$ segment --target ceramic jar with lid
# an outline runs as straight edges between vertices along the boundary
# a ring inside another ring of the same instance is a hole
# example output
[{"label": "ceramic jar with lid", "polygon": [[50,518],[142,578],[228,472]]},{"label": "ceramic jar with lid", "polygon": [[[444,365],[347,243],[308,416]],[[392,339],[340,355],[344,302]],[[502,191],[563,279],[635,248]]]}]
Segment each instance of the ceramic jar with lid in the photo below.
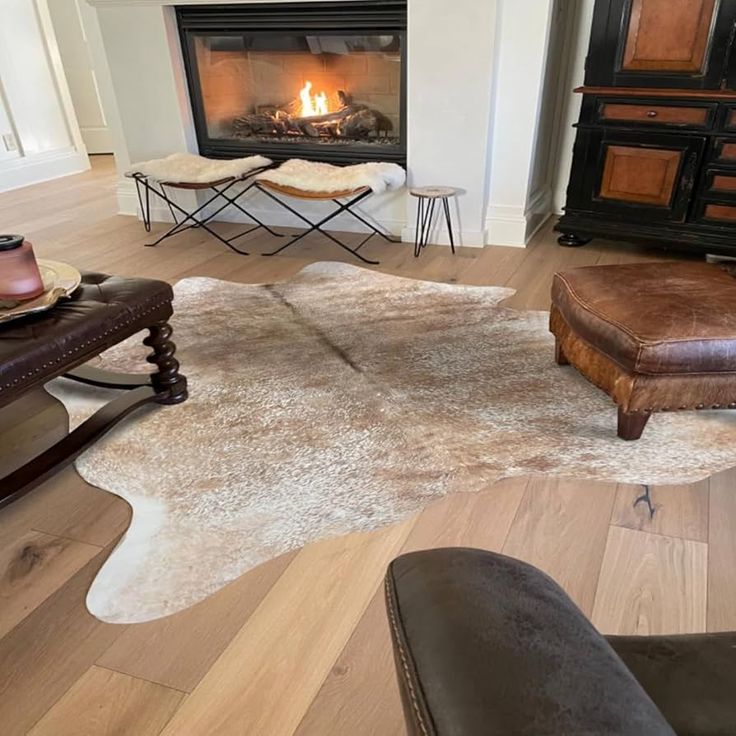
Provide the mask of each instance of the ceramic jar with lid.
[{"label": "ceramic jar with lid", "polygon": [[26,241],[22,235],[6,235],[0,234],[0,300],[26,300],[34,298],[44,293],[44,286],[31,242]]}]

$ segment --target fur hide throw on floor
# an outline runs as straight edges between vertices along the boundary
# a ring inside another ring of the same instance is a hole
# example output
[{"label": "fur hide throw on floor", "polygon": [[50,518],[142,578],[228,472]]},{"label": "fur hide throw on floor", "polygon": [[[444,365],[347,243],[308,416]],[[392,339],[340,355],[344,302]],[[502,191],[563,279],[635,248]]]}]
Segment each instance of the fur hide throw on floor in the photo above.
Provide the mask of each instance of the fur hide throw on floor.
[{"label": "fur hide throw on floor", "polygon": [[188,153],[176,153],[164,158],[147,161],[136,164],[127,172],[126,177],[138,173],[144,175],[153,181],[167,183],[180,183],[205,184],[233,177],[237,178],[261,168],[271,165],[271,160],[261,156],[256,156],[227,160],[221,160],[211,159]]},{"label": "fur hide throw on floor", "polygon": [[[174,335],[183,372],[189,379],[190,399],[179,406],[142,408],[76,460],[85,481],[124,498],[134,509],[131,526],[94,581],[86,601],[91,612],[107,622],[141,622],[174,613],[200,600],[262,562],[319,539],[354,532],[367,532],[406,518],[449,493],[482,491],[502,476],[545,474],[637,484],[674,484],[694,481],[736,464],[736,412],[685,412],[654,415],[641,441],[625,442],[616,438],[616,411],[609,399],[570,368],[556,365],[547,312],[524,312],[501,306],[512,290],[495,287],[473,287],[414,281],[342,264],[324,263],[307,267],[288,283],[248,285],[191,277],[175,285]],[[75,426],[110,397],[110,392],[57,378],[49,390],[64,403]],[[138,336],[112,349],[101,358],[104,367],[128,372],[141,369],[146,352]]]},{"label": "fur hide throw on floor", "polygon": [[377,194],[401,188],[405,184],[406,175],[404,169],[393,163],[372,162],[341,167],[323,163],[292,159],[287,161],[277,168],[266,171],[256,176],[257,179],[310,192],[334,192],[352,190],[367,187]]}]

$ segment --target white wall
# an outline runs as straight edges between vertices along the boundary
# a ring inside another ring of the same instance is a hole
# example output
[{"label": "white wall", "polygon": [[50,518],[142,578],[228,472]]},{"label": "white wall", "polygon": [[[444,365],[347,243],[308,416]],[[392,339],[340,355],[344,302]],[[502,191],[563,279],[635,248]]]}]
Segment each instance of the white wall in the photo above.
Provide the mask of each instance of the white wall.
[{"label": "white wall", "polygon": [[[477,0],[456,0],[450,9],[444,0],[409,0],[409,116],[408,155],[410,180],[417,184],[446,183],[465,190],[459,201],[463,243],[482,246],[485,241],[484,221],[487,169],[485,154],[488,139],[495,4],[494,0],[478,4]],[[118,105],[128,158],[134,162],[185,150],[196,152],[196,142],[186,94],[173,10],[163,2],[129,4],[120,0],[95,2]],[[392,231],[413,238],[414,201],[403,191],[372,198],[362,211]],[[271,224],[297,225],[301,223],[260,196],[249,206]],[[122,213],[136,213],[137,202],[131,181],[121,183],[119,201]],[[426,91],[430,85],[438,85],[443,99],[440,109],[434,109]],[[363,229],[360,224],[344,217],[337,224],[342,229]],[[325,209],[318,204],[304,210],[309,214],[319,214]],[[164,220],[166,213],[162,207],[156,214]],[[435,239],[447,239],[440,231]],[[476,73],[466,73],[471,66]]]},{"label": "white wall", "polygon": [[[463,189],[457,203],[463,245],[506,244],[522,246],[551,209],[551,150],[559,121],[557,99],[560,64],[548,65],[548,54],[559,52],[567,8],[574,0],[408,0],[408,174],[410,185],[447,184]],[[172,5],[175,0],[88,0],[96,7],[120,115],[124,143],[115,158],[138,161],[186,150],[197,152],[185,86]],[[412,239],[416,201],[402,192],[371,199],[366,212],[389,229]],[[252,208],[270,224],[301,224],[259,196]],[[122,180],[118,190],[121,212],[133,214],[138,206],[131,181]],[[434,242],[449,242],[442,227],[434,232]],[[350,230],[354,224],[345,218],[336,224]],[[162,207],[155,215],[165,220],[166,212]],[[543,107],[543,94],[552,95]]]},{"label": "white wall", "polygon": [[[20,157],[20,153],[17,149],[17,135],[14,128],[5,99],[4,92],[0,83],[0,167],[2,166],[2,162],[11,159],[15,159]],[[3,140],[2,136],[12,136],[12,142]]]},{"label": "white wall", "polygon": [[570,37],[576,14],[577,0],[554,0],[552,12],[546,65],[541,98],[541,107],[527,203],[527,219],[531,231],[553,210],[553,192],[557,182],[557,163],[559,156],[561,132],[565,123],[564,114],[569,93],[567,88],[570,51]]},{"label": "white wall", "polygon": [[[539,136],[544,94],[553,94],[556,90],[545,89],[550,36],[555,28],[555,3],[551,0],[499,0],[496,50],[497,66],[495,81],[492,150],[487,219],[488,242],[499,245],[524,245],[549,210],[550,192],[543,190],[533,191],[536,163],[545,155],[541,148],[549,145],[548,136]],[[545,175],[537,171],[536,180],[543,180]]]},{"label": "white wall", "polygon": [[176,81],[169,48],[164,9],[156,6],[124,7],[99,8],[98,15],[113,86],[117,100],[122,128],[130,160],[143,161],[169,153],[187,150],[189,142],[185,131],[176,91]]},{"label": "white wall", "polygon": [[88,167],[86,152],[81,140],[61,67],[45,0],[2,0],[2,22],[0,26],[0,81],[4,110],[0,115],[0,135],[11,133],[15,136],[18,151],[15,155],[0,158],[0,191],[83,170]]},{"label": "white wall", "polygon": [[90,22],[89,17],[96,19],[94,12],[84,0],[47,0],[63,66],[83,140],[89,153],[112,153],[113,145],[111,133],[103,108],[100,90],[100,82],[94,64],[85,24]]},{"label": "white wall", "polygon": [[[408,163],[410,184],[421,185],[439,184],[457,187],[463,190],[457,202],[464,244],[482,245],[486,243],[485,217],[488,169],[487,153],[490,135],[493,59],[497,2],[493,0],[478,2],[474,0],[410,0],[408,16],[409,65],[408,72],[408,118],[409,122]],[[409,198],[405,239],[414,238],[415,199]],[[433,233],[432,242],[450,243],[443,227]]]},{"label": "white wall", "polygon": [[574,7],[571,13],[568,37],[566,41],[568,52],[565,72],[562,76],[561,117],[558,136],[558,149],[554,166],[555,176],[553,191],[553,208],[555,213],[561,213],[566,202],[566,191],[572,163],[572,153],[575,137],[575,130],[573,126],[578,120],[582,96],[571,91],[584,83],[585,61],[587,55],[595,0],[569,0]]}]

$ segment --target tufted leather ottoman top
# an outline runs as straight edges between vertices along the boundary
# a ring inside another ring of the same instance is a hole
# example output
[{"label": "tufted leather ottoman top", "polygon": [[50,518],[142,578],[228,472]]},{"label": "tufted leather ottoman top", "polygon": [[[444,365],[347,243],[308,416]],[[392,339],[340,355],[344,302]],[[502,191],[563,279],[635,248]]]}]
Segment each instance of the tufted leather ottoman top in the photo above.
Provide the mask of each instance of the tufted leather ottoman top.
[{"label": "tufted leather ottoman top", "polygon": [[552,302],[572,331],[580,338],[630,372],[656,375],[675,374],[736,372],[736,280],[721,267],[703,263],[673,262],[653,262],[636,264],[584,267],[556,274],[553,281]]},{"label": "tufted leather ottoman top", "polygon": [[62,374],[124,339],[159,320],[167,319],[172,313],[173,292],[169,284],[161,281],[137,278],[122,278],[96,273],[84,273],[81,285],[68,300],[63,300],[49,311],[25,317],[0,326],[0,406],[8,403],[30,388]]}]

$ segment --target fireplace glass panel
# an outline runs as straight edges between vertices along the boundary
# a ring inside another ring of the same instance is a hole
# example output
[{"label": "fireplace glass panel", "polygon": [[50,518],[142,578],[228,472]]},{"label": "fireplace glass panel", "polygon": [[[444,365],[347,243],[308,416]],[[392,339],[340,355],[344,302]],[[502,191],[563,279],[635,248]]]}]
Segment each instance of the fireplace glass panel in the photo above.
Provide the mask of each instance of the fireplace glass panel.
[{"label": "fireplace glass panel", "polygon": [[384,150],[402,148],[402,34],[342,35],[335,34],[315,35],[257,33],[221,35],[198,33],[193,38],[199,86],[208,139],[254,144],[255,151],[262,144],[339,145]]}]

